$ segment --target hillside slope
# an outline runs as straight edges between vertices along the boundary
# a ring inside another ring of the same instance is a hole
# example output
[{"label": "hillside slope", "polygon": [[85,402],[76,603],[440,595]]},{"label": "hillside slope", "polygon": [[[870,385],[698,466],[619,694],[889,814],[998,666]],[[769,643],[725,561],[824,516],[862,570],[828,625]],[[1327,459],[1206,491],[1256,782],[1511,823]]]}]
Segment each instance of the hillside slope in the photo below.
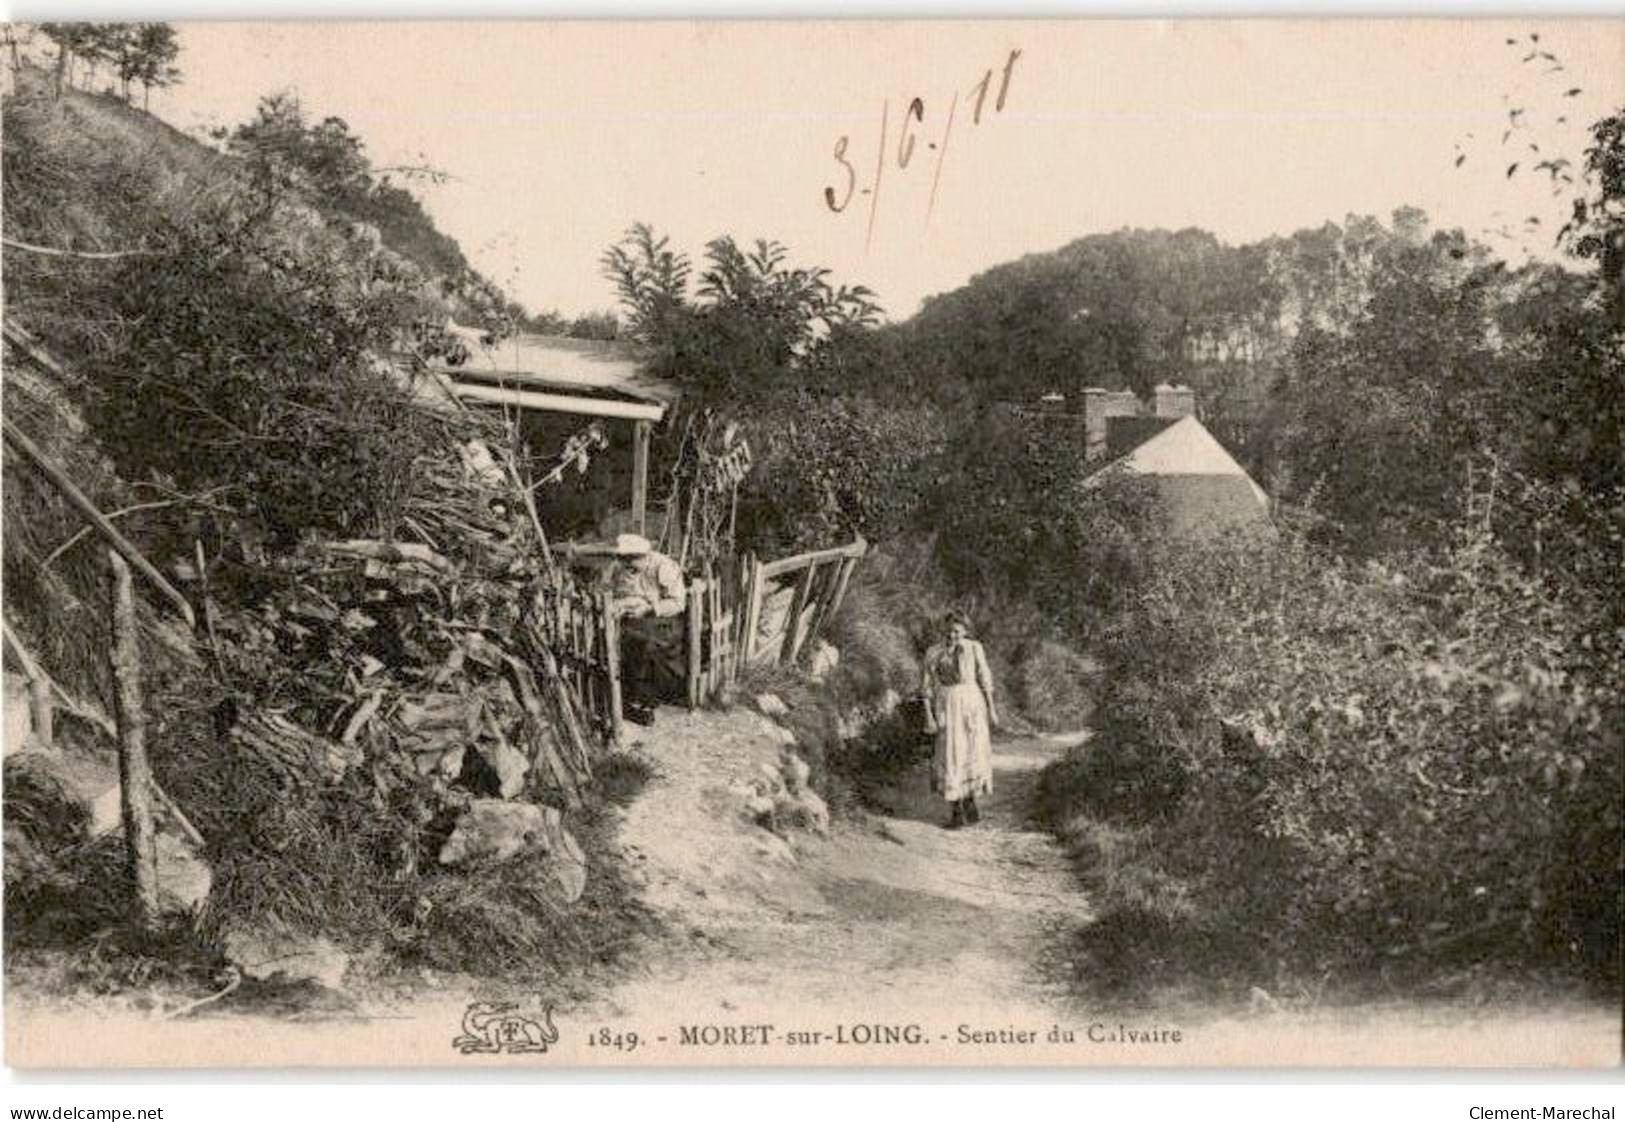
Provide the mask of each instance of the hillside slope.
[{"label": "hillside slope", "polygon": [[[55,990],[139,991],[156,968],[156,989],[192,999],[219,989],[221,974],[287,958],[318,961],[322,983],[387,976],[408,968],[568,971],[613,955],[636,922],[576,774],[586,768],[578,701],[532,704],[549,672],[526,623],[543,563],[519,465],[494,414],[424,404],[407,377],[456,302],[455,279],[424,272],[346,215],[325,213],[280,169],[214,154],[124,104],[70,92],[57,102],[27,78],[5,103],[5,578],[8,669],[37,665],[63,699],[56,729],[39,723],[6,758],[6,967]],[[106,536],[91,533],[50,469],[59,468],[129,539],[118,549],[148,563],[134,589],[147,745],[159,804],[157,849],[185,856],[159,868],[157,900],[135,908],[116,814],[103,816],[116,708],[107,652],[111,598]],[[476,828],[490,821],[523,826],[510,861],[484,863]],[[256,953],[286,938],[306,949],[291,955]]]}]

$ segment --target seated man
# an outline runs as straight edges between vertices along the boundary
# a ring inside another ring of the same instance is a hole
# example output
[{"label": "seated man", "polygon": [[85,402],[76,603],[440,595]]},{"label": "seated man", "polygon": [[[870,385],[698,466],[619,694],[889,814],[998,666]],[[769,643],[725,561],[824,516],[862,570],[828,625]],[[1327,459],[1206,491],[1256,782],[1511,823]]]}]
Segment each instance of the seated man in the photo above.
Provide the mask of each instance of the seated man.
[{"label": "seated man", "polygon": [[684,634],[681,622],[676,619],[686,607],[686,581],[680,566],[671,558],[654,550],[647,538],[632,534],[620,534],[608,545],[576,547],[568,552],[573,557],[609,554],[613,559],[599,578],[599,585],[610,593],[610,610],[623,621],[621,632],[622,681],[627,701],[648,706],[659,701],[683,701],[686,679]]},{"label": "seated man", "polygon": [[615,539],[612,550],[615,560],[605,571],[603,582],[610,592],[612,609],[621,617],[670,617],[681,613],[685,607],[686,587],[683,573],[676,561],[654,550],[647,538],[633,534],[620,534]]}]

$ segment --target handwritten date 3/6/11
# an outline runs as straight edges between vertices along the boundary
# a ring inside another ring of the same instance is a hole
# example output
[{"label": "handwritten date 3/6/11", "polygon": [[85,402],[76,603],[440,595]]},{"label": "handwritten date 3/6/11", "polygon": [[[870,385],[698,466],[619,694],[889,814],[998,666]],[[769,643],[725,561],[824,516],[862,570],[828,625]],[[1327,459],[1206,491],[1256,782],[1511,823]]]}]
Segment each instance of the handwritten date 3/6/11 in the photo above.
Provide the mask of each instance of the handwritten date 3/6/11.
[{"label": "handwritten date 3/6/11", "polygon": [[[840,168],[841,183],[823,188],[824,202],[832,213],[845,213],[856,193],[869,197],[866,248],[872,239],[876,212],[891,151],[890,100],[883,101],[873,180],[861,188],[849,134],[838,137],[833,149],[833,158]],[[905,108],[898,131],[894,157],[898,172],[907,172],[913,162],[918,145],[923,142],[928,150],[936,152],[925,218],[929,223],[953,131],[961,91],[956,90],[951,97],[939,139],[928,139],[934,122],[928,122],[924,98],[914,96]],[[995,69],[989,68],[965,93],[971,100],[972,127],[979,126],[989,111],[989,94],[993,94],[992,114],[1004,111],[1020,49],[1011,49],[998,75],[995,93]]]}]

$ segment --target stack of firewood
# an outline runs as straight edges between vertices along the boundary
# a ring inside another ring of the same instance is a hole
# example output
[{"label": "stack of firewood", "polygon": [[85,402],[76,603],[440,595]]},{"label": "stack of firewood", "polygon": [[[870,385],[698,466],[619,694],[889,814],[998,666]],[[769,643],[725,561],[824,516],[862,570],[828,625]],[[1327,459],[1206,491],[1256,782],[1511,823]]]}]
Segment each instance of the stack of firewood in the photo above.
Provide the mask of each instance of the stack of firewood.
[{"label": "stack of firewood", "polygon": [[536,577],[532,566],[514,560],[501,568],[456,562],[421,543],[354,540],[313,544],[275,561],[278,590],[251,609],[213,616],[213,641],[229,680],[257,683],[251,703],[239,706],[227,737],[235,750],[248,754],[295,787],[331,784],[360,769],[383,794],[403,782],[451,794],[453,788],[484,797],[533,798],[552,791],[573,805],[590,773],[590,752],[578,703],[526,619]]}]

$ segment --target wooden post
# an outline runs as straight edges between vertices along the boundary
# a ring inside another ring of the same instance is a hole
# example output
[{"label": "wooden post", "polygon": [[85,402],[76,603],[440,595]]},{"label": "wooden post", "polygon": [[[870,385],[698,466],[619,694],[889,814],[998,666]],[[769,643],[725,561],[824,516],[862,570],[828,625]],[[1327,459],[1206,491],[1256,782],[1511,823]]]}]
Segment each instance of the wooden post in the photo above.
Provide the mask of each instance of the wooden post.
[{"label": "wooden post", "polygon": [[156,927],[158,912],[158,892],[155,837],[152,807],[152,781],[146,751],[140,656],[130,567],[117,550],[108,550],[112,573],[112,636],[111,655],[118,748],[122,817],[136,922],[148,932]]},{"label": "wooden post", "polygon": [[715,697],[724,680],[723,674],[727,648],[722,607],[722,586],[720,580],[709,581],[708,602],[710,647],[708,660],[707,695]]},{"label": "wooden post", "polygon": [[633,423],[633,455],[631,509],[636,534],[646,535],[647,480],[649,460],[651,426],[649,421],[639,420]]},{"label": "wooden post", "polygon": [[730,617],[730,655],[726,679],[729,686],[737,682],[742,661],[742,652],[745,640],[742,624],[748,613],[750,578],[750,555],[742,555],[738,558],[737,577],[733,592]]},{"label": "wooden post", "polygon": [[748,613],[749,587],[749,555],[740,554],[737,558],[736,577],[732,605],[732,656],[729,667],[728,680],[730,684],[737,680],[744,640],[743,627],[744,618]]},{"label": "wooden post", "polygon": [[744,667],[749,668],[756,654],[756,629],[762,626],[762,591],[765,583],[762,577],[762,564],[753,552],[745,555],[751,570],[751,578],[747,587],[748,591],[744,600],[744,642],[739,643],[739,657],[744,660]]},{"label": "wooden post", "polygon": [[30,719],[34,736],[42,746],[50,747],[54,742],[54,707],[49,680],[40,676],[28,677],[29,705]]},{"label": "wooden post", "polygon": [[704,625],[702,596],[706,586],[705,580],[697,579],[690,583],[687,594],[686,617],[686,669],[688,704],[690,709],[698,709],[702,701],[701,676],[701,661],[702,653],[701,630]]},{"label": "wooden post", "polygon": [[590,722],[591,712],[586,707],[586,695],[578,674],[579,663],[572,657],[575,653],[569,638],[569,632],[566,626],[566,608],[563,586],[559,585],[551,592],[549,604],[549,624],[551,631],[548,637],[549,649],[565,659],[561,672],[574,688],[576,696],[581,699],[584,714]]},{"label": "wooden post", "polygon": [[604,647],[604,658],[608,680],[607,699],[610,736],[613,743],[620,743],[623,735],[623,707],[620,648],[620,621],[613,608],[608,594],[600,592],[598,602],[603,621],[602,631]]},{"label": "wooden post", "polygon": [[583,600],[561,597],[565,618],[566,628],[563,646],[576,670],[578,686],[589,718],[602,731],[605,726],[597,680],[599,667],[593,651],[587,645],[583,636],[584,629],[590,628],[595,632],[599,625],[596,611],[597,599],[595,593],[591,599]]},{"label": "wooden post", "polygon": [[827,594],[821,599],[820,606],[808,635],[809,642],[823,632],[838,610],[845,593],[852,571],[857,565],[857,558],[847,558],[839,562]]},{"label": "wooden post", "polygon": [[844,564],[831,601],[828,610],[828,616],[833,617],[840,607],[844,599],[851,576],[859,562],[860,557],[851,557]]},{"label": "wooden post", "polygon": [[8,623],[4,627],[4,638],[28,684],[30,719],[33,735],[43,745],[49,747],[54,742],[54,703],[52,695],[53,684],[38,663],[13,632]]},{"label": "wooden post", "polygon": [[701,670],[701,691],[704,698],[711,698],[715,685],[715,665],[717,653],[716,638],[716,620],[715,577],[707,578],[703,601],[704,635],[703,640]]},{"label": "wooden post", "polygon": [[808,565],[797,585],[796,590],[786,621],[786,629],[780,656],[780,663],[786,666],[793,663],[799,651],[801,641],[799,621],[809,599],[813,581],[820,566],[816,561]]}]

